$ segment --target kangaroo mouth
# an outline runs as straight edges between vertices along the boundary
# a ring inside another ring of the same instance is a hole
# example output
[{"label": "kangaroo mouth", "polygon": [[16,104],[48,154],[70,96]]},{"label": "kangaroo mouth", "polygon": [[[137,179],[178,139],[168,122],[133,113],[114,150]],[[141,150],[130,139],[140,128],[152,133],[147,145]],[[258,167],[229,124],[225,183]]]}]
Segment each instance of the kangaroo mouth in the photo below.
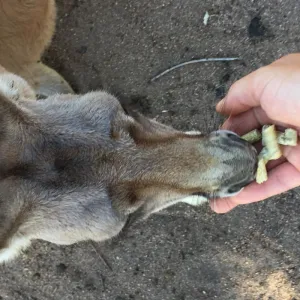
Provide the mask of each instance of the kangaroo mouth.
[{"label": "kangaroo mouth", "polygon": [[199,192],[195,192],[190,195],[192,196],[197,196],[202,197],[208,199],[208,200],[213,198],[211,194],[210,196],[210,193]]}]

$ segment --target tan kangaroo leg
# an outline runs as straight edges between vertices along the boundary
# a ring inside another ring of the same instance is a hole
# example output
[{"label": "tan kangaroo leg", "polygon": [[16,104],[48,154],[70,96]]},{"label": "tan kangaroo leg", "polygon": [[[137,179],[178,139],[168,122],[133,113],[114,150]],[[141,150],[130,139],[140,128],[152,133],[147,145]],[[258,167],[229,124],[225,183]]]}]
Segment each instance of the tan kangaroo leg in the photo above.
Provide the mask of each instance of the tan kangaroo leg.
[{"label": "tan kangaroo leg", "polygon": [[20,71],[19,74],[21,77],[25,78],[34,89],[37,95],[41,97],[47,97],[57,93],[64,94],[74,93],[70,85],[66,82],[64,78],[54,70],[41,62],[37,62],[30,65],[26,65],[26,69]]},{"label": "tan kangaroo leg", "polygon": [[48,96],[58,93],[72,93],[73,91],[67,82],[55,71],[40,62],[41,57],[46,48],[50,44],[54,31],[55,27],[56,9],[54,0],[0,0],[0,64],[9,71],[21,76],[27,80],[37,93],[43,96]]}]

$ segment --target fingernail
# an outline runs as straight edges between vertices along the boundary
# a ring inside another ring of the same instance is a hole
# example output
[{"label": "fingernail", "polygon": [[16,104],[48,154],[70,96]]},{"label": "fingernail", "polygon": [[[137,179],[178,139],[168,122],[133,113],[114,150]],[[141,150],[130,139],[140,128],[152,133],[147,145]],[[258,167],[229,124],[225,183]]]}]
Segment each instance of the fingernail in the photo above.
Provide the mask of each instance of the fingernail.
[{"label": "fingernail", "polygon": [[224,105],[224,100],[226,99],[223,99],[219,102],[218,103],[216,106],[216,110],[218,111],[221,111],[222,110]]}]

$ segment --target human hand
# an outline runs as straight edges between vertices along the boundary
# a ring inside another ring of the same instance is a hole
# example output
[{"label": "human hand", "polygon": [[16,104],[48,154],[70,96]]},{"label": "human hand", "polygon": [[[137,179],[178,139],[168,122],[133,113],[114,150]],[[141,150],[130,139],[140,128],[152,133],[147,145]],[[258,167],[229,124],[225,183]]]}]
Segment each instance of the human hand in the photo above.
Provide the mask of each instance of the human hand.
[{"label": "human hand", "polygon": [[[287,127],[296,129],[300,134],[300,54],[291,54],[280,59],[265,67],[261,68],[233,84],[225,98],[217,104],[217,111],[229,117],[222,126],[223,129],[231,130],[241,135],[261,126],[267,124],[275,124],[280,127]],[[238,205],[260,201],[283,192],[287,191],[300,185],[300,144],[294,147],[286,146],[283,147],[283,158],[272,162],[268,164],[268,180],[262,184],[252,183],[246,187],[235,197],[211,200],[210,205],[213,210],[218,213],[226,213]]]}]

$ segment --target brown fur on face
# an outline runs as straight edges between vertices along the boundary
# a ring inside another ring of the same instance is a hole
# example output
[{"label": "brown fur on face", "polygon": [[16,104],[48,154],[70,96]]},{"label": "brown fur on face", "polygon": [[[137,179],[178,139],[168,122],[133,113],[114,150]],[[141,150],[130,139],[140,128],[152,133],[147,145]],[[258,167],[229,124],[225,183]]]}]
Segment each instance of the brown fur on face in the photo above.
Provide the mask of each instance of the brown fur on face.
[{"label": "brown fur on face", "polygon": [[[43,79],[45,74],[37,73],[30,79],[22,71],[25,63],[26,68],[35,62],[36,57],[40,57],[51,36],[53,26],[54,2],[42,0],[12,1],[16,7],[10,7],[9,0],[0,0],[9,18],[14,25],[11,29],[15,34],[16,40],[11,40],[10,47],[0,43],[3,51],[11,51],[15,57],[9,62],[5,62],[5,55],[0,56],[0,63],[6,67],[0,75],[0,262],[12,259],[34,239],[41,239],[60,244],[69,244],[85,240],[101,241],[110,238],[119,232],[131,216],[145,217],[161,209],[181,201],[196,205],[205,199],[233,195],[252,180],[256,164],[256,153],[253,147],[231,132],[218,131],[206,136],[196,133],[184,133],[149,119],[138,113],[124,109],[115,97],[105,92],[94,92],[83,95],[52,95],[41,101],[36,101],[34,94],[40,91],[31,81],[42,82],[44,91],[53,91],[53,81]],[[19,18],[17,12],[22,9],[32,16]],[[22,56],[14,46],[29,50]],[[8,28],[8,19],[0,19],[3,28]],[[35,36],[37,43],[32,45],[32,57],[30,50],[30,43]],[[28,83],[18,75],[28,78]],[[29,19],[35,29],[30,28]],[[13,70],[19,75],[9,73]]]}]

